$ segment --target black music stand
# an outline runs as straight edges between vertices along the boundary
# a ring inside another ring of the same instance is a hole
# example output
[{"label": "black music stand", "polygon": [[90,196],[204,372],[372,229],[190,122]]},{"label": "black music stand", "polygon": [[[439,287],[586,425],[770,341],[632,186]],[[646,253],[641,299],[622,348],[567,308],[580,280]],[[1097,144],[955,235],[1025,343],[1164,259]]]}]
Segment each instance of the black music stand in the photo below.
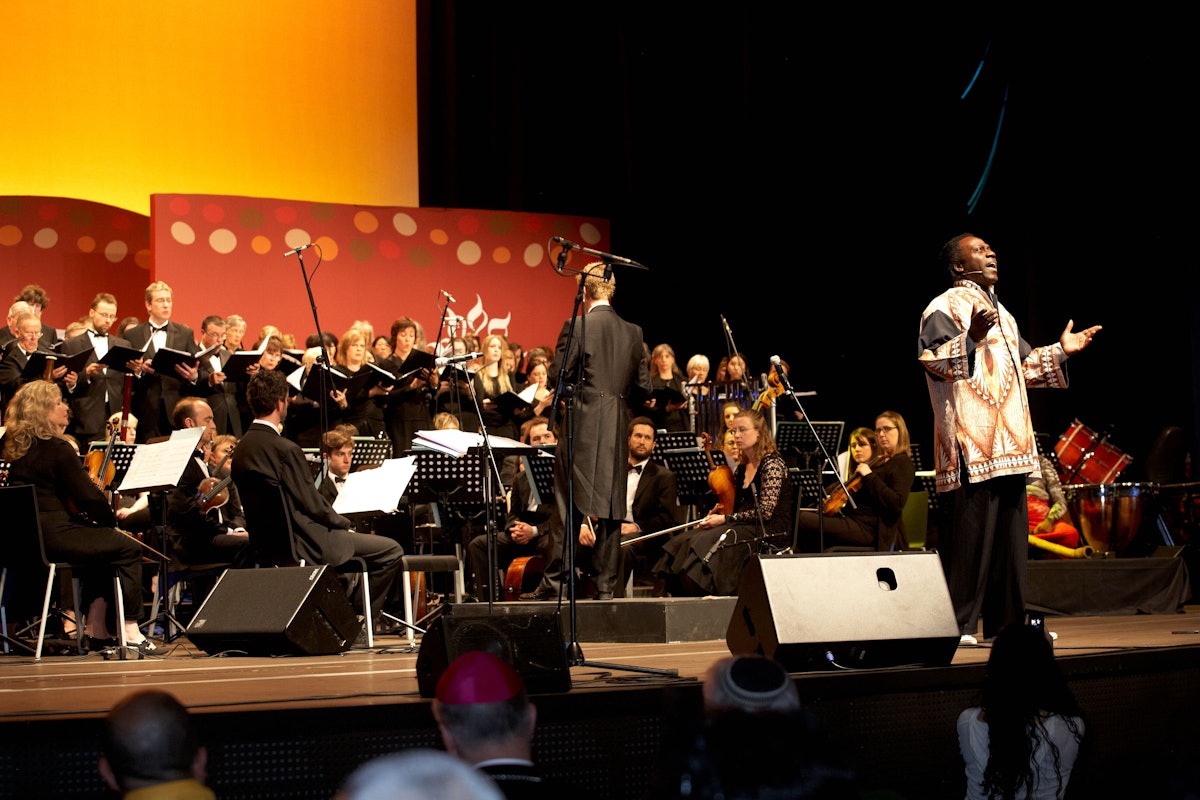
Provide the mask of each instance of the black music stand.
[{"label": "black music stand", "polygon": [[698,440],[696,434],[690,431],[674,432],[656,431],[655,440],[651,456],[656,460],[660,460],[665,453],[676,450],[690,450],[696,448]]},{"label": "black music stand", "polygon": [[89,453],[99,450],[109,449],[109,461],[114,467],[114,475],[109,487],[115,487],[123,480],[138,446],[115,442],[110,445],[104,441],[92,441],[89,446]]},{"label": "black music stand", "polygon": [[[844,421],[811,421],[779,421],[776,435],[776,445],[781,452],[793,451],[804,459],[803,468],[811,468],[813,458],[821,455],[823,447],[826,452],[837,452],[840,444],[845,425]],[[836,473],[836,468],[830,469],[826,463],[824,471]]]},{"label": "black music stand", "polygon": [[[708,502],[712,494],[708,481],[713,465],[705,451],[698,448],[673,450],[664,454],[666,466],[676,477],[678,498],[681,503],[695,507]],[[693,517],[700,515],[694,512]]]},{"label": "black music stand", "polygon": [[532,502],[538,505],[554,502],[554,470],[555,458],[553,446],[542,446],[536,454],[520,456],[526,471],[529,475]]},{"label": "black music stand", "polygon": [[377,467],[386,460],[392,458],[393,450],[391,440],[386,438],[380,439],[369,437],[361,437],[355,436],[353,440],[351,471],[361,468]]}]

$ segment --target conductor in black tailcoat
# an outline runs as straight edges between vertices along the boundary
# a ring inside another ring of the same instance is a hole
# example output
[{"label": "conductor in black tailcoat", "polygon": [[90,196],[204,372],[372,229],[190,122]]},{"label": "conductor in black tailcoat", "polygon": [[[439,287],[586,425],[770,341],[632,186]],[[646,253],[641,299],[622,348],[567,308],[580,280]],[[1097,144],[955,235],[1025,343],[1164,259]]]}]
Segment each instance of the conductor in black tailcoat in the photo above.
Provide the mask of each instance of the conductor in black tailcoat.
[{"label": "conductor in black tailcoat", "polygon": [[[571,320],[563,323],[549,377],[550,384],[557,385],[560,372],[575,386],[572,412],[560,421],[573,425],[573,432],[561,430],[556,451],[555,490],[564,530],[576,530],[567,511],[572,498],[578,515],[592,518],[596,529],[596,558],[606,564],[620,547],[620,525],[626,514],[628,427],[632,409],[641,407],[652,390],[641,327],[623,320],[611,306],[616,280],[599,261],[586,267],[577,279],[583,281],[584,315],[578,319],[567,351]],[[554,555],[534,596],[538,599],[550,599],[558,595],[565,573],[562,542],[555,542]],[[612,599],[616,575],[597,581],[597,599]],[[573,463],[568,465],[569,451],[573,451]]]}]

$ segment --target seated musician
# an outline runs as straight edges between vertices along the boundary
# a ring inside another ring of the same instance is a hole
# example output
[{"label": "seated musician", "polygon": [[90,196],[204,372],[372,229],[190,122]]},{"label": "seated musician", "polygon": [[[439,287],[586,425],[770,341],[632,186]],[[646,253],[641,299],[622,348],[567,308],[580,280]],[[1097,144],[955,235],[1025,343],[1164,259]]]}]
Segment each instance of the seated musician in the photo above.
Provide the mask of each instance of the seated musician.
[{"label": "seated musician", "polygon": [[173,408],[172,423],[177,429],[204,428],[198,448],[188,462],[180,479],[168,496],[167,526],[175,556],[182,564],[228,563],[237,566],[244,560],[250,541],[243,521],[228,515],[227,503],[231,481],[219,492],[218,480],[205,480],[216,477],[214,467],[210,467],[208,451],[216,431],[212,410],[207,401],[194,397],[184,397]]},{"label": "seated musician", "polygon": [[871,445],[864,436],[851,442],[856,445],[853,475],[846,485],[855,502],[851,507],[839,485],[834,492],[839,502],[847,501],[838,509],[827,503],[823,510],[799,512],[797,546],[802,552],[817,552],[823,547],[840,546],[866,547],[885,552],[903,546],[902,512],[915,478],[915,467],[909,454],[910,438],[904,419],[897,412],[883,411],[876,417],[875,430],[877,449],[874,456],[870,456]]},{"label": "seated musician", "polygon": [[[352,424],[343,423],[326,432],[322,437],[321,452],[322,463],[327,467],[319,477],[318,492],[333,505],[351,470],[353,460],[354,438],[359,432]],[[379,515],[371,513],[345,515],[354,523],[354,530],[365,533],[375,531],[374,519]]]},{"label": "seated musician", "polygon": [[[649,459],[655,443],[655,427],[649,417],[635,417],[629,424],[627,491],[632,500],[627,505],[626,517],[621,526],[621,538],[626,539],[675,527],[682,513],[678,503],[676,475],[667,468]],[[635,569],[645,577],[649,577],[649,567],[657,563],[663,552],[663,537],[651,538],[606,554],[608,564],[598,563],[594,545],[597,538],[585,521],[579,532],[579,562],[583,570],[597,574],[597,587],[612,584],[614,597],[625,597],[630,575]],[[660,595],[665,593],[661,579],[651,581]],[[606,581],[603,574],[605,570],[616,576]]]},{"label": "seated musician", "polygon": [[[518,471],[513,482],[504,530],[497,532],[495,564],[499,573],[504,574],[514,559],[523,556],[540,555],[549,562],[553,543],[558,538],[550,534],[556,527],[561,531],[562,522],[553,497],[541,497],[542,503],[534,504],[530,477],[518,460]],[[486,533],[475,536],[469,543],[467,550],[468,568],[473,576],[475,597],[484,601],[488,595],[488,538]],[[536,416],[522,424],[521,442],[535,446],[552,445],[557,441],[554,432],[548,428],[548,419]]]}]

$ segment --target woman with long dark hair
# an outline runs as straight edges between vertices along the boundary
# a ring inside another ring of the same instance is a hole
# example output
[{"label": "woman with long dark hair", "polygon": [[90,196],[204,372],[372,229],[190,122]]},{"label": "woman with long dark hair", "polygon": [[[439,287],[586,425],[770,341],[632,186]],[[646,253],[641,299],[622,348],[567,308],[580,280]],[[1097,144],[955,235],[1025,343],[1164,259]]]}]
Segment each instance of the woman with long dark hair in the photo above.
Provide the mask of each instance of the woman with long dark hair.
[{"label": "woman with long dark hair", "polygon": [[1054,657],[1052,644],[1043,628],[1013,623],[1001,630],[994,641],[985,672],[979,705],[962,711],[957,722],[960,749],[965,762],[967,782],[966,800],[1057,800],[1063,797],[1083,738],[1084,724],[1079,708]]}]

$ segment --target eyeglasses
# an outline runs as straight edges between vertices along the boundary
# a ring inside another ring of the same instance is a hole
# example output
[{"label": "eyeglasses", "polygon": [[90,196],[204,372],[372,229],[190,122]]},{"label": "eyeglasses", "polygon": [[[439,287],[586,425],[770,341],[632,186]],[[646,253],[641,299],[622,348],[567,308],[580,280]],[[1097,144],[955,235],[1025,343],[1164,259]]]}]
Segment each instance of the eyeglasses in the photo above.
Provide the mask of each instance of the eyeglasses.
[{"label": "eyeglasses", "polygon": [[896,426],[882,426],[875,429],[877,435],[881,434],[885,434],[898,429]]},{"label": "eyeglasses", "polygon": [[750,427],[740,427],[738,428],[731,428],[730,431],[735,434],[743,434],[748,433],[754,431],[754,428]]}]

